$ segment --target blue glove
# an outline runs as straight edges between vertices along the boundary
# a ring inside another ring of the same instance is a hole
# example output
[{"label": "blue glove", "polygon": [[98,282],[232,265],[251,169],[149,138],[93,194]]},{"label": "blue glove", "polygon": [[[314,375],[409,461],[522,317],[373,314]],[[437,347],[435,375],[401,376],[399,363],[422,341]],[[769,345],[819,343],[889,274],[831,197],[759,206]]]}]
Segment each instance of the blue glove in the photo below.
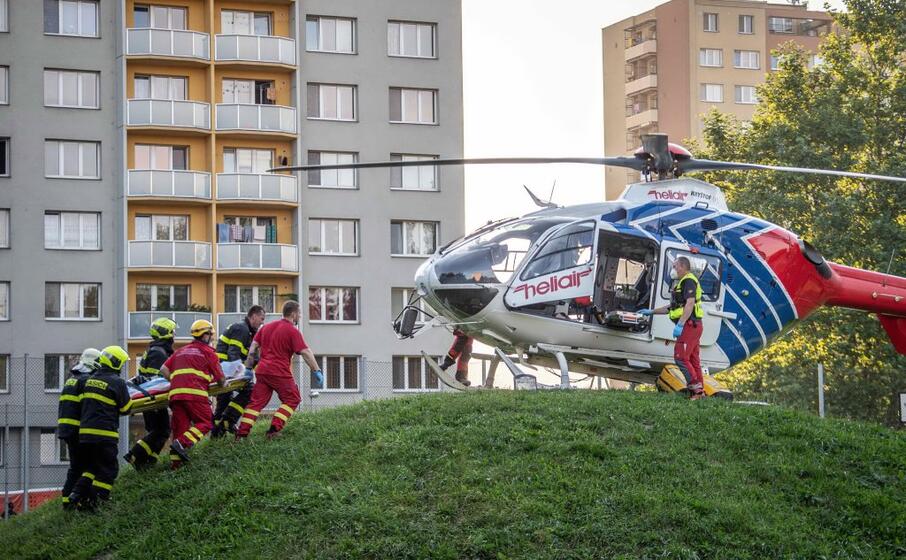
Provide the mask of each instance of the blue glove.
[{"label": "blue glove", "polygon": [[653,310],[651,309],[643,309],[638,311],[638,313],[644,316],[649,316],[653,315]]},{"label": "blue glove", "polygon": [[323,374],[321,370],[314,370],[313,374],[315,378],[315,382],[312,387],[314,389],[322,389],[324,385],[324,378]]},{"label": "blue glove", "polygon": [[673,330],[673,336],[674,338],[678,338],[681,334],[683,330],[683,325],[679,324],[676,324]]}]

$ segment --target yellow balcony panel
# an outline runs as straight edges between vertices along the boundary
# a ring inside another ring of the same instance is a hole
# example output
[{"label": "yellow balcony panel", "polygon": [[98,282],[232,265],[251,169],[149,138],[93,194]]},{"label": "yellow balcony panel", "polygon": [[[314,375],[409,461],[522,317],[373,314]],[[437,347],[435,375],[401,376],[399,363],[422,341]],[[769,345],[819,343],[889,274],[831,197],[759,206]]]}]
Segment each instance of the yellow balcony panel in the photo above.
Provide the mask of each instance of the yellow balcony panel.
[{"label": "yellow balcony panel", "polygon": [[134,99],[129,99],[127,103],[127,125],[131,128],[149,128],[174,131],[180,133],[193,133],[207,134],[211,132],[210,103],[184,100]]},{"label": "yellow balcony panel", "polygon": [[626,128],[631,129],[649,125],[658,121],[658,113],[657,109],[650,109],[648,110],[642,111],[634,115],[627,117],[626,122]]},{"label": "yellow balcony panel", "polygon": [[217,193],[216,198],[218,202],[229,203],[235,202],[240,203],[258,202],[287,204],[294,205],[298,203],[298,178],[294,175],[240,173],[222,173],[217,175]]},{"label": "yellow balcony panel", "polygon": [[294,274],[298,272],[298,256],[299,250],[297,245],[264,243],[217,243],[217,270],[235,272],[281,272]]},{"label": "yellow balcony panel", "polygon": [[218,64],[243,65],[250,63],[286,66],[291,70],[295,70],[296,60],[296,43],[294,39],[285,37],[252,35],[225,34],[215,36],[215,59]]},{"label": "yellow balcony panel", "polygon": [[127,28],[126,52],[127,56],[132,57],[153,59],[157,58],[181,60],[186,62],[206,64],[210,64],[210,34],[186,30],[153,29],[149,28]]},{"label": "yellow balcony panel", "polygon": [[177,325],[174,335],[176,339],[191,339],[190,327],[194,321],[203,319],[211,321],[212,317],[211,313],[205,313],[185,311],[135,311],[128,313],[128,339],[133,340],[150,340],[149,327],[154,321],[160,318],[168,318],[174,321]]},{"label": "yellow balcony panel", "polygon": [[628,62],[640,57],[651,54],[655,54],[657,51],[657,39],[649,39],[626,49],[624,53],[624,60]]},{"label": "yellow balcony panel", "polygon": [[132,169],[128,171],[127,192],[130,199],[166,200],[179,199],[188,202],[196,201],[205,203],[211,201],[211,173],[182,170],[166,170]]},{"label": "yellow balcony panel", "polygon": [[216,105],[216,129],[218,133],[232,133],[256,135],[263,133],[269,135],[273,134],[291,137],[295,137],[297,126],[296,108],[292,107],[276,105],[238,104],[223,103]]},{"label": "yellow balcony panel", "polygon": [[657,88],[657,74],[649,74],[649,75],[633,80],[625,84],[625,93],[627,96],[632,95],[645,90]]},{"label": "yellow balcony panel", "polygon": [[211,248],[211,243],[191,241],[159,241],[129,240],[128,245],[128,265],[130,269],[155,269],[171,271],[178,269],[191,269],[205,271],[210,271],[212,267]]}]

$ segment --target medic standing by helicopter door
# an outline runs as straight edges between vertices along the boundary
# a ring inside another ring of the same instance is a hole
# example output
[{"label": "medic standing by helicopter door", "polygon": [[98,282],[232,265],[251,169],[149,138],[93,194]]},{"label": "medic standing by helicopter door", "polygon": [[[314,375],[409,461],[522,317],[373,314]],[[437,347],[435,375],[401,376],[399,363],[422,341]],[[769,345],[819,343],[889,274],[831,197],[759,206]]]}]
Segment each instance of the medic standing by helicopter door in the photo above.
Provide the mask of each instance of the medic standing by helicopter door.
[{"label": "medic standing by helicopter door", "polygon": [[675,283],[671,291],[671,304],[653,310],[647,309],[639,311],[642,315],[665,314],[676,324],[672,334],[676,339],[674,351],[674,360],[686,378],[691,400],[703,398],[703,373],[700,362],[699,353],[703,327],[702,291],[699,280],[691,271],[691,264],[688,258],[681,256],[674,261],[670,274]]}]

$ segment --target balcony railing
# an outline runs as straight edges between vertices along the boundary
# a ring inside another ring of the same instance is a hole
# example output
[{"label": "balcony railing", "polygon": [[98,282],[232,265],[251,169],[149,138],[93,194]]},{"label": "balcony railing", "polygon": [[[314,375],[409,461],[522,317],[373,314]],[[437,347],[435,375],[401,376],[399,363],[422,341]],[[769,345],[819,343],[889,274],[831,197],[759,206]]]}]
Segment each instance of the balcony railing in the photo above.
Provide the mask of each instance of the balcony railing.
[{"label": "balcony railing", "polygon": [[298,249],[297,245],[273,244],[245,243],[219,243],[218,247],[217,270],[263,270],[298,272]]},{"label": "balcony railing", "polygon": [[210,173],[181,170],[128,170],[128,196],[169,197],[207,199],[211,199]]},{"label": "balcony railing", "polygon": [[657,43],[656,39],[649,39],[627,48],[624,53],[624,61],[630,61],[645,55],[657,53]]},{"label": "balcony railing", "polygon": [[210,107],[208,103],[180,100],[129,99],[127,109],[127,124],[131,126],[156,126],[190,128],[202,130],[210,130]]},{"label": "balcony railing", "polygon": [[211,314],[207,313],[175,311],[176,312],[160,311],[141,311],[137,312],[129,312],[128,335],[128,339],[150,339],[149,330],[150,325],[156,320],[160,318],[168,318],[176,322],[175,338],[191,338],[190,327],[193,322],[200,319],[211,320]]},{"label": "balcony railing", "polygon": [[218,131],[253,131],[276,132],[296,134],[296,109],[292,107],[273,105],[239,104],[216,104],[216,127]]},{"label": "balcony railing", "polygon": [[269,63],[276,63],[294,66],[296,62],[295,49],[295,39],[273,36],[241,35],[215,35],[215,61],[243,61]]},{"label": "balcony railing", "polygon": [[298,201],[298,191],[297,176],[291,175],[237,173],[217,174],[217,200],[249,200],[276,201],[294,203]]},{"label": "balcony railing", "polygon": [[211,269],[211,244],[206,242],[184,241],[128,241],[129,250],[128,261],[130,267],[143,268],[159,267],[170,268],[180,268]]},{"label": "balcony railing", "polygon": [[142,55],[190,58],[206,61],[210,60],[209,47],[210,39],[208,34],[193,31],[143,28],[132,28],[127,30],[127,41],[126,50],[128,55]]},{"label": "balcony railing", "polygon": [[626,124],[626,128],[630,129],[642,126],[646,126],[650,124],[658,122],[658,109],[649,109],[627,117]]},{"label": "balcony railing", "polygon": [[634,79],[625,84],[625,92],[626,96],[635,94],[648,89],[657,88],[657,74],[648,74],[650,75]]},{"label": "balcony railing", "polygon": [[[246,317],[246,313],[222,313],[217,315],[217,331],[222,332],[231,324],[242,321]],[[276,313],[270,313],[265,315],[265,324],[282,318],[282,314]]]}]

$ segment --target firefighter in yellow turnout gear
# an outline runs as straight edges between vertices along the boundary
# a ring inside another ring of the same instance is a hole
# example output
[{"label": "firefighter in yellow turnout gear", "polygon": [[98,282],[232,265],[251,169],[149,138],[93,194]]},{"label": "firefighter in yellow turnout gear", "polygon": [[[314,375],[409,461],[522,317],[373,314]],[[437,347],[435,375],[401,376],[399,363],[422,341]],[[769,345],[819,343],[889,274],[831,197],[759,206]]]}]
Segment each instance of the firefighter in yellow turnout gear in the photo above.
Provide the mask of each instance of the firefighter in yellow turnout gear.
[{"label": "firefighter in yellow turnout gear", "polygon": [[58,409],[58,426],[57,431],[58,437],[66,444],[69,458],[69,466],[61,494],[64,509],[72,509],[70,495],[76,483],[86,469],[86,458],[79,442],[79,431],[81,415],[81,395],[85,382],[98,367],[97,360],[101,354],[99,350],[92,348],[87,348],[82,352],[78,364],[69,371],[71,375],[65,382],[60,395]]}]

